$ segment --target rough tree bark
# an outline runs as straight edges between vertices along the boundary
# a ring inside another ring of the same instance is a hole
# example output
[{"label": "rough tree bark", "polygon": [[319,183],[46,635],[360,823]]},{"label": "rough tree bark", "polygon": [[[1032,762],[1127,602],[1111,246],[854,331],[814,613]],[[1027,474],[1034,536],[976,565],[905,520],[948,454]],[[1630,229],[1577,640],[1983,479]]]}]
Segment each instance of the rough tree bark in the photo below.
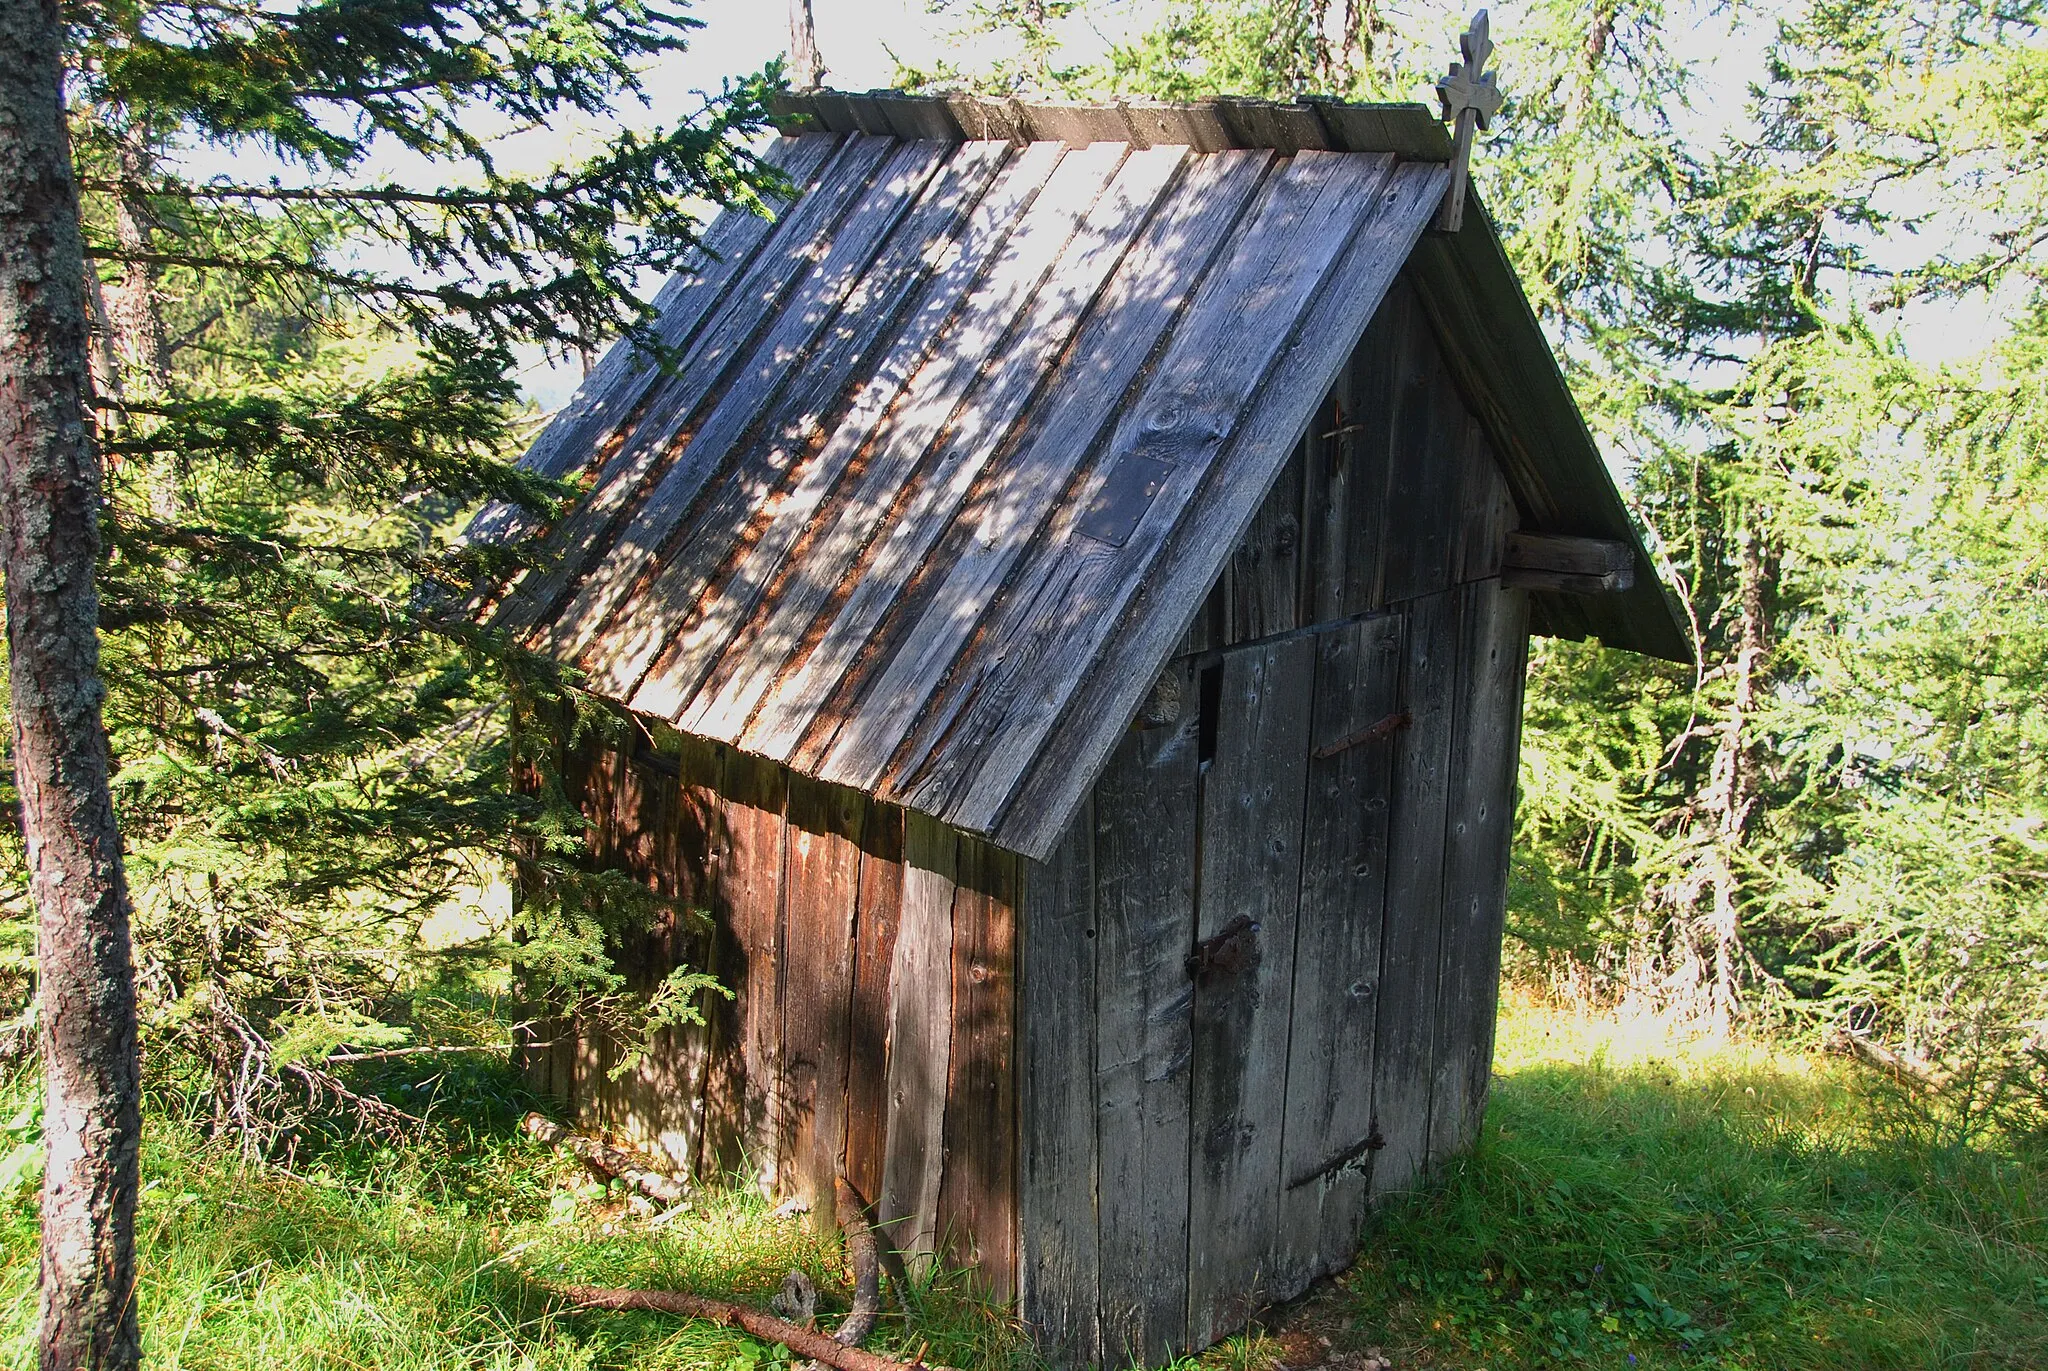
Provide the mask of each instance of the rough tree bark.
[{"label": "rough tree bark", "polygon": [[793,88],[800,91],[811,91],[820,87],[825,72],[817,44],[812,0],[789,0],[790,45],[788,77]]},{"label": "rough tree bark", "polygon": [[99,470],[86,428],[87,340],[82,245],[61,93],[60,16],[55,0],[0,0],[0,539],[0,571],[5,575],[14,754],[32,891],[39,915],[38,962],[41,1038],[46,1078],[40,1357],[41,1371],[125,1371],[139,1364],[139,1329],[134,1297],[133,1226],[140,1110],[128,896],[108,784],[109,757],[102,727],[94,572],[98,548]]}]

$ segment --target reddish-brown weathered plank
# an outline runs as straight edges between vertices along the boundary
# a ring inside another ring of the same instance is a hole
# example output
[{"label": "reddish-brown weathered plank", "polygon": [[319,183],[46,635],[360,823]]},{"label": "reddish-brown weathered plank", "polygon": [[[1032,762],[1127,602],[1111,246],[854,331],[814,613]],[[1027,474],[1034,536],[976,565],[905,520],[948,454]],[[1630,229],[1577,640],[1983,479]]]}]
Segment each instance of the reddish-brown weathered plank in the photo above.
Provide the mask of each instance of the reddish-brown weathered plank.
[{"label": "reddish-brown weathered plank", "polygon": [[1273,1274],[1295,962],[1295,937],[1316,643],[1307,635],[1229,649],[1220,662],[1213,756],[1203,782],[1193,1033],[1187,1345],[1201,1348],[1237,1329],[1272,1295],[1293,1292],[1269,1289]]},{"label": "reddish-brown weathered plank", "polygon": [[1500,959],[1515,797],[1527,633],[1525,596],[1492,578],[1463,587],[1456,729],[1451,747],[1449,821],[1445,852],[1444,922],[1440,954],[1428,1158],[1431,1165],[1475,1142],[1485,1107],[1497,1015]]},{"label": "reddish-brown weathered plank", "polygon": [[1384,615],[1339,625],[1318,634],[1314,705],[1304,827],[1275,1276],[1284,1291],[1349,1262],[1362,1225],[1372,1155],[1372,1073],[1386,884],[1387,826],[1398,727],[1375,729],[1398,717],[1402,645],[1400,616]]},{"label": "reddish-brown weathered plank", "polygon": [[1043,1356],[1058,1365],[1093,1365],[1101,1358],[1098,1306],[1100,1275],[1097,1205],[1098,1183],[1096,1057],[1097,990],[1093,811],[1086,805],[1049,861],[1025,866],[1018,943],[1018,1312]]},{"label": "reddish-brown weathered plank", "polygon": [[1098,1102],[1100,1326],[1103,1360],[1111,1366],[1159,1365],[1182,1350],[1186,1324],[1192,989],[1185,962],[1194,945],[1199,767],[1195,680],[1179,665],[1189,706],[1175,726],[1129,731],[1094,787],[1096,878],[1096,1089]]},{"label": "reddish-brown weathered plank", "polygon": [[872,1199],[881,1193],[887,1130],[888,1090],[889,984],[902,912],[904,838],[904,813],[899,807],[871,801],[867,806],[861,841],[860,887],[856,919],[853,988],[849,1026],[848,1106],[845,1151],[847,1176],[862,1196]]},{"label": "reddish-brown weathered plank", "polygon": [[835,1233],[834,1180],[840,1174],[846,1133],[850,1011],[853,987],[854,933],[864,796],[844,788],[792,775],[788,785],[783,969],[784,986],[782,1035],[784,1106],[789,1120],[788,1189],[808,1202],[813,1222]]},{"label": "reddish-brown weathered plank", "polygon": [[943,1130],[952,1029],[953,910],[959,835],[935,820],[913,812],[906,817],[901,921],[891,966],[888,1080],[889,1118],[881,1187],[876,1202],[886,1241],[926,1266],[936,1250],[938,1202],[943,1165]]},{"label": "reddish-brown weathered plank", "polygon": [[1437,975],[1442,937],[1445,839],[1451,791],[1450,756],[1456,717],[1459,594],[1453,590],[1407,603],[1401,706],[1412,722],[1398,734],[1389,833],[1387,901],[1375,1043],[1373,1098],[1374,1129],[1384,1142],[1374,1161],[1369,1184],[1374,1197],[1413,1188],[1425,1167],[1437,1003]]},{"label": "reddish-brown weathered plank", "polygon": [[737,1131],[746,1179],[772,1192],[779,1184],[785,1116],[782,1071],[781,959],[783,954],[782,893],[784,820],[787,772],[770,762],[730,750],[723,782],[728,848],[723,865],[723,890],[740,976],[736,985],[737,1046],[743,1093],[733,1104],[738,1107]]},{"label": "reddish-brown weathered plank", "polygon": [[1015,932],[1019,892],[1018,857],[974,839],[961,840],[959,878],[953,909],[952,1029],[944,1131],[944,1163],[938,1210],[938,1231],[951,1267],[969,1269],[977,1288],[1005,1303],[1014,1297],[1017,1211]]}]

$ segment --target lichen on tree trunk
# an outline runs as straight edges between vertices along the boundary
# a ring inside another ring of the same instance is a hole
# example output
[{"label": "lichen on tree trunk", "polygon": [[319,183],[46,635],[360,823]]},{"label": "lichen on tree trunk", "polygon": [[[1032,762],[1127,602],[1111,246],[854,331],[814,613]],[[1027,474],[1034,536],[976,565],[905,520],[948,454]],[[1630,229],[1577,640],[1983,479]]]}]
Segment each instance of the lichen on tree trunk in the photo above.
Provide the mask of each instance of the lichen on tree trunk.
[{"label": "lichen on tree trunk", "polygon": [[87,429],[87,342],[83,254],[61,93],[60,12],[53,0],[0,0],[0,539],[0,570],[5,574],[14,754],[32,892],[39,913],[38,990],[46,1088],[41,1291],[41,1371],[124,1371],[140,1361],[132,1244],[140,1115],[129,903],[109,787],[109,750],[102,726],[94,572],[99,543],[100,474]]}]

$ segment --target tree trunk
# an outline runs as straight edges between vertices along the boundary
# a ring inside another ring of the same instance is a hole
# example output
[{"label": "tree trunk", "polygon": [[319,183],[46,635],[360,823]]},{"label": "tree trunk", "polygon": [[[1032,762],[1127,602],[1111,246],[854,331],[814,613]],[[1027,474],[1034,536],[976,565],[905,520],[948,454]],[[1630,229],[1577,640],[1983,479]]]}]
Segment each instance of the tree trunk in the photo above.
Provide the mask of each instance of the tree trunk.
[{"label": "tree trunk", "polygon": [[109,757],[101,720],[94,573],[98,548],[99,472],[86,428],[87,340],[82,245],[61,97],[60,16],[55,0],[0,0],[0,538],[0,569],[5,575],[14,755],[32,890],[39,915],[38,964],[47,1161],[42,1198],[41,1371],[126,1371],[140,1363],[132,1245],[140,1110],[128,897],[108,785]]},{"label": "tree trunk", "polygon": [[792,88],[801,91],[817,90],[820,86],[825,71],[817,45],[812,0],[789,0],[790,46],[789,78]]}]

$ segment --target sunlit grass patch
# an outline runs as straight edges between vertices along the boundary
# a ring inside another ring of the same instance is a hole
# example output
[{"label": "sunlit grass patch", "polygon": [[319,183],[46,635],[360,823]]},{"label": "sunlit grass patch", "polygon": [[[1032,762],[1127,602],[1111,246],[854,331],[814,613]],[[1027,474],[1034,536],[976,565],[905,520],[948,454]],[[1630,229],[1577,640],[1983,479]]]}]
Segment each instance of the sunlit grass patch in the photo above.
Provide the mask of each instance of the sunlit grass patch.
[{"label": "sunlit grass patch", "polygon": [[1511,998],[1502,1018],[1496,1087],[1478,1153],[1448,1165],[1437,1186],[1387,1210],[1370,1228],[1359,1267],[1346,1280],[1366,1335],[1442,1366],[1785,1367],[2037,1367],[2048,1364],[2048,1183],[2039,1157],[1937,1145],[1876,1106],[1855,1067],[1756,1044],[1689,1036],[1652,1021],[1605,1020]]}]

